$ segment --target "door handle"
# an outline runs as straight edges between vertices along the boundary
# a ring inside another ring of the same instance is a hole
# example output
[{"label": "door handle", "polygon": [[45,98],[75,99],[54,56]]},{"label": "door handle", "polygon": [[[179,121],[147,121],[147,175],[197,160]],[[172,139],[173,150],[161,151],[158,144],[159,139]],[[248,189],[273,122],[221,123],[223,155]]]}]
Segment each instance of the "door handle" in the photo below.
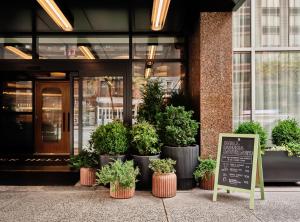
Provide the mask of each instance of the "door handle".
[{"label": "door handle", "polygon": [[67,128],[68,126],[68,132],[70,132],[70,112],[68,112],[68,123]]},{"label": "door handle", "polygon": [[63,133],[65,130],[65,112],[63,112]]}]

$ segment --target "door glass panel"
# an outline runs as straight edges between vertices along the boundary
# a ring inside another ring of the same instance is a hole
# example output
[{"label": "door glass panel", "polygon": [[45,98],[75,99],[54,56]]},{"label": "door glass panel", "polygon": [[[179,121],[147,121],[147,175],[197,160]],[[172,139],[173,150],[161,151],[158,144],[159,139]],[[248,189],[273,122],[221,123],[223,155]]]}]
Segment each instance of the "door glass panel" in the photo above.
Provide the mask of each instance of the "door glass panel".
[{"label": "door glass panel", "polygon": [[45,142],[58,142],[62,137],[63,124],[62,101],[62,93],[60,89],[58,88],[44,88],[42,91],[42,140]]}]

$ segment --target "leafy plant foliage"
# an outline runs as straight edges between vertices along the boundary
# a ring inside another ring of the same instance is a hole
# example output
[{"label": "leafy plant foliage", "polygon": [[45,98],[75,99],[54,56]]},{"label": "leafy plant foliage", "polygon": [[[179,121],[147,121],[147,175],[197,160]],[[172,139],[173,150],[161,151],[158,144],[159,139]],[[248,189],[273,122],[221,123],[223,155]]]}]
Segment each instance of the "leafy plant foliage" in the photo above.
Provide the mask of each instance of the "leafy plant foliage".
[{"label": "leafy plant foliage", "polygon": [[152,155],[157,154],[160,152],[160,148],[158,144],[158,135],[154,126],[145,121],[136,124],[132,127],[131,134],[131,143],[136,152],[140,155]]},{"label": "leafy plant foliage", "polygon": [[149,168],[156,173],[162,174],[167,173],[173,173],[175,172],[175,168],[174,167],[176,163],[176,161],[169,158],[167,159],[156,159],[150,160]]},{"label": "leafy plant foliage", "polygon": [[143,102],[140,106],[138,113],[138,120],[139,122],[144,120],[150,123],[155,125],[156,123],[156,115],[163,110],[164,105],[163,96],[164,94],[162,84],[158,79],[154,80],[149,79],[151,80],[148,80],[145,86],[141,89]]},{"label": "leafy plant foliage", "polygon": [[158,114],[157,118],[158,122],[158,128],[160,137],[162,141],[165,145],[176,146],[186,146],[194,144],[196,142],[195,138],[199,125],[196,121],[192,119],[193,111],[185,111],[184,107],[180,106],[176,107],[172,106],[168,106],[164,112]]},{"label": "leafy plant foliage", "polygon": [[97,154],[93,153],[94,152],[89,152],[85,150],[83,150],[76,156],[72,156],[70,159],[70,163],[71,167],[73,167],[77,169],[84,168],[96,168],[98,165],[98,158]]},{"label": "leafy plant foliage", "polygon": [[279,146],[284,145],[288,143],[300,143],[300,130],[298,122],[294,119],[289,119],[285,120],[279,121],[277,125],[273,128],[272,132],[272,136],[273,142],[274,144]]},{"label": "leafy plant foliage", "polygon": [[173,91],[170,98],[168,102],[169,105],[173,105],[174,107],[181,106],[185,107],[185,110],[191,110],[191,101],[189,97],[185,94],[183,92]]},{"label": "leafy plant foliage", "polygon": [[289,156],[293,156],[300,157],[300,145],[299,143],[291,142],[289,143],[287,143],[286,146],[286,151],[287,151]]},{"label": "leafy plant foliage", "polygon": [[212,175],[213,175],[216,167],[216,160],[210,158],[210,157],[207,159],[201,159],[199,158],[200,163],[197,167],[193,174],[196,181],[200,180],[199,179],[203,180],[203,179],[205,180]]},{"label": "leafy plant foliage", "polygon": [[127,161],[123,163],[120,159],[116,160],[116,161],[102,167],[102,169],[96,172],[97,182],[99,184],[103,184],[105,185],[110,183],[114,191],[114,186],[117,184],[124,188],[131,188],[135,187],[136,177],[139,173],[139,169],[138,168],[134,168],[134,164],[133,161]]},{"label": "leafy plant foliage", "polygon": [[114,155],[123,154],[127,151],[128,147],[128,134],[127,129],[122,123],[118,121],[114,121],[114,122],[106,124],[107,125],[101,125],[93,132],[91,136],[91,140],[90,140],[93,147],[99,154],[105,154]]},{"label": "leafy plant foliage", "polygon": [[260,123],[252,121],[247,122],[241,123],[235,131],[235,133],[240,134],[258,134],[259,136],[261,149],[263,153],[264,151],[266,146],[267,138],[267,134],[265,130],[260,124]]}]

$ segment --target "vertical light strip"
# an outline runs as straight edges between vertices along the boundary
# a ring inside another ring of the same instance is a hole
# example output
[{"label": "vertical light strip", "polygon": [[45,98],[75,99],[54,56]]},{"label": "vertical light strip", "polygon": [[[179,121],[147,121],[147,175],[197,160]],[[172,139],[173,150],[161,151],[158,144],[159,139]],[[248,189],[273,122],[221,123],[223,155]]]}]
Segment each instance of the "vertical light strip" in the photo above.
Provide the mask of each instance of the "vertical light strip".
[{"label": "vertical light strip", "polygon": [[79,46],[80,51],[82,52],[87,59],[95,59],[95,58],[91,51],[85,46]]},{"label": "vertical light strip", "polygon": [[70,23],[54,1],[55,0],[37,0],[38,2],[47,13],[59,27],[60,27],[65,31],[72,31],[73,29],[72,25]]},{"label": "vertical light strip", "polygon": [[166,18],[168,11],[169,5],[171,0],[153,0],[152,16],[151,20],[152,26],[152,30],[157,31],[162,30],[166,19]]},{"label": "vertical light strip", "polygon": [[11,46],[5,46],[5,50],[6,49],[11,52],[24,59],[32,59],[32,56],[27,54],[15,47]]},{"label": "vertical light strip", "polygon": [[149,78],[152,70],[149,66],[148,68],[145,69],[145,77],[146,79]]},{"label": "vertical light strip", "polygon": [[152,60],[155,58],[155,55],[157,47],[156,45],[151,45],[149,46],[148,47],[148,52],[147,59]]}]

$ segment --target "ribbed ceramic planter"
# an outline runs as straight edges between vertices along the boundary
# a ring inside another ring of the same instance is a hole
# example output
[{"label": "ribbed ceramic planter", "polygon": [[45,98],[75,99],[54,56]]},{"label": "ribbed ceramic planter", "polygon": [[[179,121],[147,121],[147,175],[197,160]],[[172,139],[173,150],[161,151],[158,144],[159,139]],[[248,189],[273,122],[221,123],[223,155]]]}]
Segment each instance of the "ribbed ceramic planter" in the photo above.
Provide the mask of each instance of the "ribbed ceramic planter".
[{"label": "ribbed ceramic planter", "polygon": [[176,196],[177,186],[177,178],[175,173],[171,173],[163,174],[154,173],[152,179],[152,194],[157,197],[166,198],[172,197]]},{"label": "ribbed ceramic planter", "polygon": [[206,190],[213,190],[214,188],[214,177],[215,179],[214,175],[209,175],[211,176],[207,176],[206,179],[201,180],[200,183],[200,188]]},{"label": "ribbed ceramic planter", "polygon": [[80,184],[84,186],[91,186],[95,184],[96,182],[96,177],[95,172],[96,174],[96,169],[90,168],[80,168]]},{"label": "ribbed ceramic planter", "polygon": [[112,183],[110,185],[110,196],[117,199],[127,199],[133,197],[135,192],[135,188],[124,188],[117,184],[116,183],[114,187]]}]

